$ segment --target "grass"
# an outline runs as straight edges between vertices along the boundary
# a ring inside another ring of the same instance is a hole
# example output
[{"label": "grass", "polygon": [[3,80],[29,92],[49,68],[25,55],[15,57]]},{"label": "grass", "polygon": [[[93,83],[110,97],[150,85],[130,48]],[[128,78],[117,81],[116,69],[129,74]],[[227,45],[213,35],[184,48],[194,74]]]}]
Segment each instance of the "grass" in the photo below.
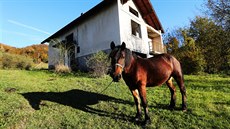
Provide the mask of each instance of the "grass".
[{"label": "grass", "polygon": [[[114,83],[104,91],[104,90],[111,81],[111,78],[107,76],[102,78],[92,78],[86,74],[82,73],[71,74],[65,75],[57,74],[43,70],[44,71],[3,70],[0,70],[0,128],[13,128],[22,129],[26,128],[31,129],[44,128],[59,129],[72,129],[76,128],[80,129],[97,128],[117,128],[138,129],[143,127],[135,125],[132,119],[136,112],[132,96],[124,82]],[[187,90],[188,100],[188,112],[183,112],[179,110],[181,106],[181,96],[179,92],[179,88],[177,88],[177,101],[176,110],[171,111],[167,109],[170,101],[170,93],[167,86],[148,88],[147,93],[149,108],[151,119],[151,124],[146,127],[149,128],[157,128],[161,129],[174,128],[221,128],[225,129],[230,127],[230,76],[212,75],[194,76],[190,75],[185,77],[185,82]]]}]

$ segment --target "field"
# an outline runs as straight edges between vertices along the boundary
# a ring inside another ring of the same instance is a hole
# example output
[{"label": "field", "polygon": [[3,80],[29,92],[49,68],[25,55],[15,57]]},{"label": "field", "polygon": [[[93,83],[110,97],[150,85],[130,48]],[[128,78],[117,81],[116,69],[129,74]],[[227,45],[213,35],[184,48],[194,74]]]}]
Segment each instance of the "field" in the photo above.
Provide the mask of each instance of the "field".
[{"label": "field", "polygon": [[[86,74],[80,73],[65,75],[59,75],[45,70],[41,71],[0,70],[0,128],[33,129],[43,129],[47,128],[54,129],[79,129],[100,128],[135,129],[142,128],[142,126],[134,124],[133,119],[136,112],[132,96],[124,82],[112,83],[111,86],[104,90],[112,80],[108,76],[101,78],[93,78]],[[230,127],[230,77],[219,75],[185,75],[185,81],[187,92],[188,111],[183,113],[180,109],[181,105],[181,96],[177,87],[177,100],[176,109],[172,111],[167,108],[170,101],[170,92],[167,86],[148,88],[147,95],[151,120],[151,124],[145,128],[157,128],[161,129],[174,128],[192,128],[196,129],[201,128],[220,128],[225,129]]]}]

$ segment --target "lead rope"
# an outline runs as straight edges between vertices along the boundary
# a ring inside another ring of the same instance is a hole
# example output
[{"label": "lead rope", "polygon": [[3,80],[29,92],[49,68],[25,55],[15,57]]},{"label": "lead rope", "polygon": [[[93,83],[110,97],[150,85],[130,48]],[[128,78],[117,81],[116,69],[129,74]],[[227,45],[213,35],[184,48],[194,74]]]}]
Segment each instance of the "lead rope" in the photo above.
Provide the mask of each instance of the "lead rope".
[{"label": "lead rope", "polygon": [[104,92],[104,91],[108,89],[109,85],[110,87],[111,85],[113,81],[114,80],[112,80],[107,87],[100,92],[99,91],[100,94]]}]

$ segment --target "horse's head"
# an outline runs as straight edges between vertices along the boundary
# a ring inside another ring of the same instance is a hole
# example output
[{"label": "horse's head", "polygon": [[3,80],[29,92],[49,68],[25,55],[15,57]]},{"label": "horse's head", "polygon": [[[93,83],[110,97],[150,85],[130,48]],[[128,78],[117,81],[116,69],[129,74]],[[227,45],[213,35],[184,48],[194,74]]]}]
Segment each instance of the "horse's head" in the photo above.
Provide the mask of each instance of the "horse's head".
[{"label": "horse's head", "polygon": [[110,46],[112,50],[109,56],[110,56],[111,60],[111,68],[110,75],[116,83],[117,82],[122,78],[122,73],[124,70],[127,65],[128,67],[128,61],[130,54],[127,54],[132,52],[130,50],[126,48],[126,44],[123,42],[121,46],[115,46],[114,42],[113,41],[110,45]]}]

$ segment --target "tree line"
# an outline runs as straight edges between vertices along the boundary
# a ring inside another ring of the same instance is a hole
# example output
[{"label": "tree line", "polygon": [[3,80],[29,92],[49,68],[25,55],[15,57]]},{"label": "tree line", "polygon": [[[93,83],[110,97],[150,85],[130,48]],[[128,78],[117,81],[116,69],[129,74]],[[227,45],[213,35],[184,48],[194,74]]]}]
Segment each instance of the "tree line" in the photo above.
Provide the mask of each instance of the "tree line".
[{"label": "tree line", "polygon": [[19,48],[13,47],[3,44],[0,43],[0,51],[6,53],[18,55],[20,55],[32,58],[34,63],[38,63],[42,62],[47,63],[48,61],[48,45],[42,44],[33,45],[22,48]]},{"label": "tree line", "polygon": [[204,4],[206,9],[203,9],[203,16],[197,16],[190,21],[190,25],[186,27],[178,28],[166,34],[164,38],[164,42],[167,48],[167,52],[173,55],[179,59],[182,65],[184,73],[189,74],[196,74],[205,72],[208,73],[221,73],[230,74],[230,0],[209,0]]}]

